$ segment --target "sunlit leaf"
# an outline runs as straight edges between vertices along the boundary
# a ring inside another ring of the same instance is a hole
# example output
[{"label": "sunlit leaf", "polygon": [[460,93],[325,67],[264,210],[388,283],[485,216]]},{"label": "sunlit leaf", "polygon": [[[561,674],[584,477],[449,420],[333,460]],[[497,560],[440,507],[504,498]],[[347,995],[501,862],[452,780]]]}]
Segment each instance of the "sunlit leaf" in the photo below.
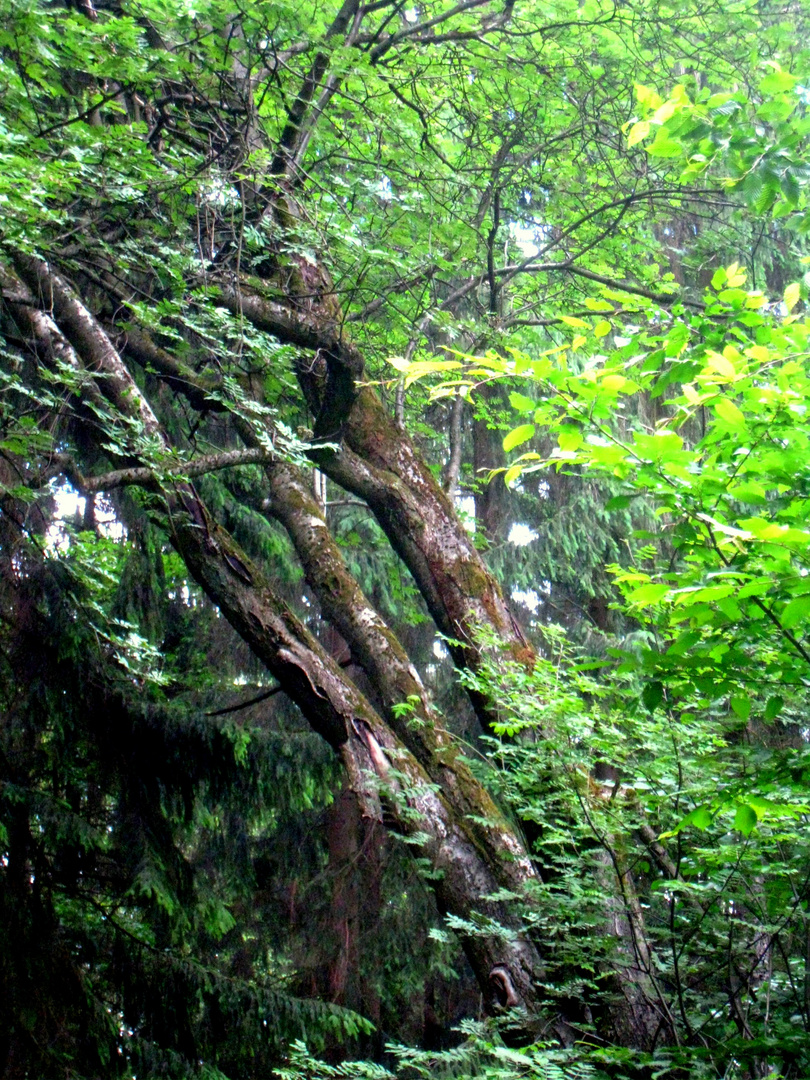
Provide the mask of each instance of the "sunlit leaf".
[{"label": "sunlit leaf", "polygon": [[504,451],[508,452],[531,439],[534,435],[535,431],[535,424],[523,424],[509,432],[503,439],[503,447]]},{"label": "sunlit leaf", "polygon": [[670,591],[670,587],[665,584],[649,583],[634,590],[629,594],[627,598],[630,603],[637,606],[649,606],[657,604],[667,596]]},{"label": "sunlit leaf", "polygon": [[788,312],[792,311],[800,299],[801,293],[801,285],[797,282],[793,282],[787,286],[784,292],[783,302]]},{"label": "sunlit leaf", "polygon": [[649,121],[639,121],[632,126],[628,134],[627,141],[628,147],[632,147],[647,137],[651,129],[651,125]]},{"label": "sunlit leaf", "polygon": [[749,804],[740,804],[737,808],[734,819],[733,828],[745,836],[749,836],[757,824],[758,819],[755,811]]},{"label": "sunlit leaf", "polygon": [[722,398],[713,404],[714,412],[723,420],[730,425],[736,427],[743,427],[745,424],[745,417],[737,405],[728,398]]}]

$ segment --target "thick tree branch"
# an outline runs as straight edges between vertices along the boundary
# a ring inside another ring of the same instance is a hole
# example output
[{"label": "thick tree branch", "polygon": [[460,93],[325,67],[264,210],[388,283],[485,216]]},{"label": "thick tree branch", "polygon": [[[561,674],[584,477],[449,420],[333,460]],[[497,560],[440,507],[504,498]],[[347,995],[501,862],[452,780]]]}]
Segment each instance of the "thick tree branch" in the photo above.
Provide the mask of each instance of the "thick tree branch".
[{"label": "thick tree branch", "polygon": [[323,394],[316,412],[315,438],[323,443],[340,439],[343,426],[354,401],[357,381],[362,377],[364,366],[363,356],[331,314],[316,306],[315,300],[310,298],[308,315],[300,315],[274,302],[231,286],[225,286],[222,291],[222,302],[233,314],[247,319],[257,328],[275,336],[281,341],[314,351],[315,355],[311,361],[304,361],[305,368],[312,370],[325,369],[327,392]]},{"label": "thick tree branch", "polygon": [[[335,328],[334,320],[324,326],[313,312],[312,324],[304,328],[302,316],[293,320],[298,344],[308,343],[317,350],[312,362],[298,364],[299,380],[317,421],[315,438],[334,444],[310,452],[318,467],[343,488],[367,502],[393,546],[410,570],[440,631],[454,642],[450,648],[457,665],[478,670],[482,658],[477,631],[483,627],[493,630],[516,658],[531,664],[534,655],[503,598],[501,589],[458,519],[454,507],[406,434],[394,424],[371,387],[356,388],[363,365],[362,353]],[[276,333],[279,322],[278,305],[232,289],[225,292],[227,306],[266,332]],[[473,704],[487,727],[494,718],[489,703],[473,692]]]},{"label": "thick tree branch", "polygon": [[[413,40],[430,43],[436,40],[437,35],[429,33],[437,26],[441,25],[458,15],[490,4],[492,0],[463,0],[442,13],[422,22],[417,22],[391,35],[384,41],[372,48],[370,55],[373,63],[378,62],[390,49],[404,41]],[[504,24],[506,20],[502,15],[497,21],[471,32],[458,31],[453,40],[463,37],[478,37],[482,31],[498,28]],[[512,4],[508,4],[504,9],[507,18]],[[450,35],[440,35],[445,39]]]},{"label": "thick tree branch", "polygon": [[[330,55],[326,47],[316,55],[299,91],[289,110],[286,123],[270,166],[271,175],[279,178],[292,176],[296,162],[299,158],[302,141],[306,138],[307,126],[305,122],[314,95],[328,68]],[[345,0],[325,35],[323,46],[328,46],[334,39],[345,33],[360,11],[359,0]]]},{"label": "thick tree branch", "polygon": [[[324,613],[346,641],[354,658],[365,670],[384,708],[389,725],[440,789],[445,790],[454,807],[461,812],[460,820],[482,852],[486,852],[488,864],[500,887],[519,892],[533,876],[533,869],[519,837],[505,823],[483,787],[473,778],[428,699],[425,688],[397,638],[368,601],[348,568],[324,518],[323,510],[312,493],[309,479],[295,466],[277,458],[266,462],[265,473],[270,485],[270,496],[264,507],[284,525],[294,545],[309,584],[316,595]],[[237,419],[238,432],[249,445],[257,442],[255,431]],[[404,718],[397,707],[403,702],[410,702],[413,714]],[[186,383],[192,396],[196,390]]]},{"label": "thick tree branch", "polygon": [[[188,570],[286,692],[299,705],[308,721],[341,755],[352,787],[367,814],[380,817],[378,794],[396,770],[396,790],[390,792],[390,808],[402,832],[422,837],[423,852],[437,870],[434,885],[440,908],[467,922],[479,912],[518,930],[506,906],[487,898],[498,890],[497,878],[466,830],[464,818],[430,780],[428,774],[338,666],[274,592],[268,579],[211,517],[191,486],[177,481],[163,486],[171,537]],[[167,445],[158,420],[102,328],[69,289],[44,263],[20,262],[63,317],[73,337],[76,354],[85,367],[105,373],[99,386],[115,410]],[[505,965],[523,1003],[532,1010],[540,1005],[537,981],[540,970],[539,956],[519,931],[509,941],[495,935],[462,935],[463,943],[483,990],[489,991],[491,971]]]},{"label": "thick tree branch", "polygon": [[160,426],[119,357],[109,338],[85,306],[78,301],[69,285],[42,260],[20,253],[14,253],[14,263],[20,277],[31,290],[41,308],[52,313],[57,324],[80,358],[90,358],[89,370],[103,377],[102,391],[106,396],[129,397],[136,405],[137,413],[133,418],[141,429],[142,437],[162,443]]},{"label": "thick tree branch", "polygon": [[48,474],[63,473],[78,491],[86,495],[109,491],[135,485],[157,489],[166,478],[189,479],[224,469],[250,464],[262,464],[272,460],[275,455],[263,447],[249,448],[206,455],[186,461],[170,460],[150,467],[138,466],[116,470],[97,476],[88,477],[82,474],[73,459],[65,455],[55,455],[49,463]]}]

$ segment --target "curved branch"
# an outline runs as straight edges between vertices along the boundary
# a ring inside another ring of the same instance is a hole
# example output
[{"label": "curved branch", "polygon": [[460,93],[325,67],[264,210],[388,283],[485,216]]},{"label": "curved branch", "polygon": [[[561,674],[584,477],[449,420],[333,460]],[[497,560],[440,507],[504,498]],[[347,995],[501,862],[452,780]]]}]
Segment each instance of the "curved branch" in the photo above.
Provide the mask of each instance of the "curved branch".
[{"label": "curved branch", "polygon": [[166,478],[189,479],[224,469],[250,464],[262,464],[273,460],[275,454],[263,447],[250,448],[206,455],[184,462],[175,460],[153,466],[137,466],[116,470],[93,477],[84,477],[73,459],[65,455],[55,455],[47,470],[49,477],[62,472],[79,492],[85,495],[111,491],[127,486],[139,486],[157,489]]},{"label": "curved branch", "polygon": [[[497,935],[461,934],[464,947],[484,991],[488,988],[490,972],[499,964],[505,965],[524,1005],[531,1009],[539,1008],[541,961],[535,948],[520,932],[519,925],[504,902],[488,898],[498,891],[498,878],[467,831],[466,816],[431,780],[424,768],[323,648],[277,596],[268,577],[211,517],[192,486],[184,482],[164,482],[162,489],[171,539],[190,573],[288,695],[299,705],[309,723],[340,755],[365,814],[380,818],[379,784],[395,771],[398,791],[388,800],[397,826],[404,834],[418,836],[436,872],[433,882],[440,908],[468,923],[479,911],[514,931],[508,941]],[[81,365],[105,375],[98,385],[115,410],[169,449],[160,423],[103,329],[65,283],[43,263],[23,257],[19,261],[63,319]]]}]

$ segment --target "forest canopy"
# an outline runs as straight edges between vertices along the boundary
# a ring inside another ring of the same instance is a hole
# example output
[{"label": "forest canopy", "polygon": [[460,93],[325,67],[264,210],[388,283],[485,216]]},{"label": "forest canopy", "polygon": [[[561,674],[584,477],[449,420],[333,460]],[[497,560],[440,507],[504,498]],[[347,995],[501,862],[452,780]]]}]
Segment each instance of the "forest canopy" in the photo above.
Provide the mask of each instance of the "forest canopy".
[{"label": "forest canopy", "polygon": [[249,1080],[341,1077],[791,1078],[810,1074],[810,874],[807,695],[810,676],[810,378],[807,13],[803,2],[450,0],[305,3],[136,0],[0,1],[0,1077]]}]

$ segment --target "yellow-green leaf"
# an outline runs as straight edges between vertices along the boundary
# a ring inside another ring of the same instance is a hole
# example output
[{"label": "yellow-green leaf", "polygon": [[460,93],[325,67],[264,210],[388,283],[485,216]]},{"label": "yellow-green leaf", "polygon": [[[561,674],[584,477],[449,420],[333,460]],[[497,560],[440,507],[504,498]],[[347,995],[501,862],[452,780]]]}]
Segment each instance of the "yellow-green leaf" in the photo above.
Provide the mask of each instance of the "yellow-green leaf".
[{"label": "yellow-green leaf", "polygon": [[715,413],[723,420],[730,425],[737,427],[745,426],[745,416],[734,402],[727,398],[721,398],[715,403],[714,408]]},{"label": "yellow-green leaf", "polygon": [[649,135],[651,126],[649,121],[639,121],[632,126],[628,135],[627,146],[632,147],[640,142]]},{"label": "yellow-green leaf", "polygon": [[710,352],[706,370],[710,372],[715,372],[720,375],[729,380],[733,379],[736,374],[736,370],[733,364],[725,357],[715,352]]},{"label": "yellow-green leaf", "polygon": [[647,106],[654,109],[660,107],[663,101],[659,94],[651,88],[647,87],[642,84],[636,83],[634,86],[636,96],[640,104]]},{"label": "yellow-green leaf", "polygon": [[669,586],[665,584],[648,583],[632,591],[627,598],[631,604],[638,606],[650,606],[660,602],[669,592]]},{"label": "yellow-green leaf", "polygon": [[792,311],[800,298],[801,292],[801,285],[797,282],[793,282],[786,287],[783,299],[784,304],[788,312]]},{"label": "yellow-green leaf", "polygon": [[503,438],[503,447],[504,451],[508,452],[532,438],[535,432],[535,424],[522,424],[511,431]]},{"label": "yellow-green leaf", "polygon": [[627,386],[628,380],[623,376],[617,373],[612,373],[607,375],[601,380],[600,385],[604,390],[611,392],[618,392]]},{"label": "yellow-green leaf", "polygon": [[677,109],[679,104],[677,100],[671,98],[658,108],[654,114],[652,120],[655,124],[662,125],[673,116]]},{"label": "yellow-green leaf", "polygon": [[662,131],[660,131],[654,142],[646,148],[651,157],[672,158],[681,156],[683,152],[681,144],[665,136]]},{"label": "yellow-green leaf", "polygon": [[763,78],[759,85],[760,91],[765,94],[776,94],[791,90],[797,81],[797,77],[787,72],[776,66],[775,70]]},{"label": "yellow-green leaf", "polygon": [[558,443],[562,451],[572,451],[577,449],[582,445],[583,439],[582,433],[579,429],[572,427],[560,432],[558,436]]}]

